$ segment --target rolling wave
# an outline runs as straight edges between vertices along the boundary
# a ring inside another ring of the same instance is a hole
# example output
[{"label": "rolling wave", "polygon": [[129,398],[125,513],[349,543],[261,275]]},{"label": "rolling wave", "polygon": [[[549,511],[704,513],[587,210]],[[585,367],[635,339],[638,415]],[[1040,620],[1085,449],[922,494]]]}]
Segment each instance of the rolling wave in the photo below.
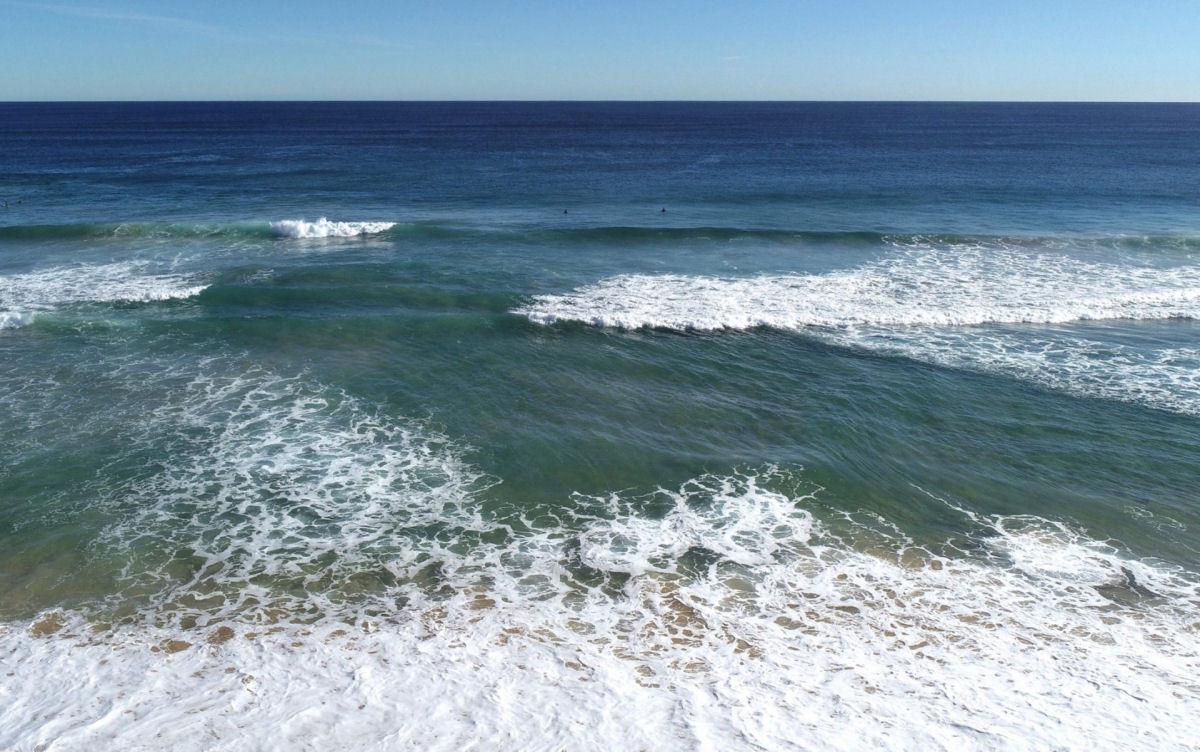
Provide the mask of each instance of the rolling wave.
[{"label": "rolling wave", "polygon": [[868,230],[825,231],[785,228],[722,226],[628,226],[502,227],[472,224],[454,217],[406,222],[371,220],[333,220],[323,217],[313,220],[294,218],[264,221],[224,222],[140,222],[78,223],[0,226],[0,240],[43,240],[105,238],[239,237],[262,238],[332,238],[394,233],[407,236],[437,238],[477,234],[564,243],[672,243],[699,241],[755,240],[784,243],[839,244],[858,246],[908,246],[912,245],[1010,247],[1041,249],[1088,247],[1136,251],[1171,250],[1189,253],[1200,251],[1200,235],[1028,236],[971,235],[936,233],[893,233]]},{"label": "rolling wave", "polygon": [[207,286],[195,277],[183,274],[150,272],[147,265],[136,262],[120,262],[107,264],[83,264],[65,267],[59,267],[0,277],[0,328],[16,328],[28,324],[37,314],[64,305],[84,303],[144,303],[189,298],[201,293]]},{"label": "rolling wave", "polygon": [[886,258],[851,269],[811,275],[798,274],[732,278],[673,275],[618,275],[569,292],[536,296],[515,311],[542,325],[566,320],[622,329],[657,328],[685,331],[745,330],[760,327],[796,331],[825,341],[956,367],[1002,373],[1075,394],[1128,401],[1184,413],[1200,414],[1200,349],[1189,347],[1133,347],[1080,332],[1079,325],[1200,319],[1200,265],[1158,266],[1102,263],[1012,246],[914,246],[899,246]]},{"label": "rolling wave", "polygon": [[269,226],[272,233],[282,237],[311,239],[312,238],[342,238],[381,233],[395,226],[395,222],[361,222],[331,221],[323,217],[314,222],[302,220],[284,220],[271,222]]},{"label": "rolling wave", "polygon": [[112,223],[85,223],[0,226],[0,239],[39,241],[83,239],[198,238],[226,236],[272,237],[269,223],[263,222],[228,223],[180,222],[116,222]]},{"label": "rolling wave", "polygon": [[250,238],[324,238],[351,237],[381,233],[396,226],[396,222],[364,221],[335,221],[322,218],[315,221],[299,219],[286,219],[275,221],[254,221],[227,223],[185,222],[138,222],[19,225],[0,227],[0,239],[31,241],[106,239],[245,237]]}]

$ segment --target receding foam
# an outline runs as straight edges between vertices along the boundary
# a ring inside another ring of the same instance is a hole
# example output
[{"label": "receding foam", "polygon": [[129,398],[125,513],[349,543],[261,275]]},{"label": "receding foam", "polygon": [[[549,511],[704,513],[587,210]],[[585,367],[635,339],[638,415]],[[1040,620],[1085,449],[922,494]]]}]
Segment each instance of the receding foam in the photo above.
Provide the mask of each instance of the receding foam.
[{"label": "receding foam", "polygon": [[[388,579],[414,579],[429,562],[420,540],[431,530],[443,528],[459,536],[478,526],[470,512],[456,508],[471,501],[471,491],[484,481],[460,460],[447,440],[413,422],[385,418],[343,393],[252,370],[241,375],[203,377],[173,391],[156,411],[158,421],[144,432],[147,445],[172,458],[158,472],[113,489],[93,504],[117,518],[96,538],[100,547],[127,552],[141,562],[141,569],[114,576],[116,589],[142,593],[153,588],[157,623],[168,625],[220,618],[265,619],[285,611],[297,619],[323,619],[385,608],[395,592],[363,587],[364,571]],[[175,556],[184,550],[200,569],[187,589],[176,586]],[[210,605],[199,613],[186,605],[197,597]]]},{"label": "receding foam", "polygon": [[[1195,619],[1200,600],[1197,574],[1132,558],[1065,525],[1033,517],[981,517],[948,507],[967,526],[976,553],[964,554],[952,545],[924,549],[885,529],[833,526],[819,517],[819,490],[780,491],[773,471],[696,478],[676,490],[573,498],[562,506],[562,525],[521,533],[477,512],[470,488],[437,482],[421,495],[424,505],[446,502],[444,521],[486,536],[428,533],[395,558],[426,562],[423,580],[392,581],[373,614],[343,604],[341,617],[315,621],[283,612],[170,626],[148,622],[100,632],[78,613],[54,612],[0,628],[0,651],[40,681],[0,675],[0,744],[19,747],[53,743],[65,749],[156,744],[192,751],[221,741],[259,749],[468,745],[567,748],[919,748],[1186,748],[1194,742],[1194,720],[1200,709],[1200,640]],[[454,456],[433,445],[409,444],[368,421],[360,437],[415,454],[413,469]],[[258,557],[286,557],[287,533],[253,542]],[[195,590],[191,608],[206,602],[203,577],[180,581],[178,595]],[[401,525],[410,508],[418,525],[432,524],[422,505],[391,506]],[[314,568],[310,598],[326,609],[338,603],[320,599],[322,573]],[[371,546],[369,530],[352,542],[332,527],[330,543]],[[359,586],[378,587],[380,575],[366,568]],[[216,533],[243,540],[251,527]]]},{"label": "receding foam", "polygon": [[273,233],[281,237],[300,238],[341,238],[380,233],[388,230],[395,226],[395,222],[363,221],[358,222],[346,221],[331,221],[323,217],[314,222],[297,219],[290,219],[271,222],[269,227]]}]

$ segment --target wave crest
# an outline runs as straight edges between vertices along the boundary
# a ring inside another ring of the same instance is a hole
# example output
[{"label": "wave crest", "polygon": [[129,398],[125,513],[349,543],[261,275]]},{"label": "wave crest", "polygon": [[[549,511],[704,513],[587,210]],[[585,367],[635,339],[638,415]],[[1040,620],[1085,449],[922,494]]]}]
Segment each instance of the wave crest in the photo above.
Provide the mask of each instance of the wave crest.
[{"label": "wave crest", "polygon": [[928,249],[909,250],[858,268],[822,274],[724,278],[669,275],[619,275],[567,293],[538,296],[517,311],[540,323],[569,320],[622,328],[656,327],[685,330],[745,329],[760,326],[788,329],[813,327],[912,326],[961,326],[1000,323],[1063,323],[1083,320],[1200,318],[1200,267],[1122,267],[1006,248]]},{"label": "wave crest", "polygon": [[270,222],[270,230],[277,236],[293,238],[305,238],[352,237],[380,233],[388,230],[395,226],[396,222],[365,222],[331,221],[323,217],[313,223],[300,219],[290,219]]},{"label": "wave crest", "polygon": [[[1183,413],[1200,414],[1200,349],[1189,347],[1131,346],[1085,329],[1081,322],[1200,320],[1200,267],[1131,265],[1092,262],[1009,246],[898,246],[891,256],[856,268],[821,274],[725,278],[670,275],[620,275],[566,293],[537,296],[516,311],[541,324],[575,320],[593,325],[629,329],[647,327],[680,330],[739,330],[766,327],[795,331],[837,345],[861,348],[953,367],[1006,374],[1077,395],[1132,402]],[[1028,324],[1047,327],[1032,332]]]}]

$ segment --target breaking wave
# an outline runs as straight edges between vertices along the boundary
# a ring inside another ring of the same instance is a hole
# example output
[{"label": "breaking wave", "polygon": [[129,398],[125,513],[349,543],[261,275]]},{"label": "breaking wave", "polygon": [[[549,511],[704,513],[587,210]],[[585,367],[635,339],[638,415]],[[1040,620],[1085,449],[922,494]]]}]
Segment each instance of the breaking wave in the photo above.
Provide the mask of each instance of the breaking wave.
[{"label": "breaking wave", "polygon": [[269,223],[272,233],[281,237],[300,238],[341,238],[380,233],[388,230],[395,226],[395,222],[361,222],[331,221],[323,217],[314,222],[302,220],[282,220]]},{"label": "breaking wave", "polygon": [[154,273],[149,265],[137,262],[119,262],[108,264],[84,264],[46,269],[0,277],[0,328],[15,328],[28,324],[38,313],[51,310],[58,306],[81,303],[153,302],[187,298],[197,295],[206,288],[194,275]]},{"label": "breaking wave", "polygon": [[0,676],[0,747],[52,745],[66,749],[150,745],[203,750],[212,738],[237,739],[248,748],[505,745],[677,749],[704,747],[929,748],[1146,744],[1165,749],[1190,745],[1200,701],[1199,575],[1140,557],[1064,523],[1035,516],[984,516],[943,501],[946,537],[916,542],[886,519],[838,511],[800,471],[762,467],[696,477],[677,487],[570,496],[542,510],[500,501],[498,480],[471,466],[468,451],[423,422],[398,416],[331,387],[253,367],[232,372],[215,362],[195,372],[148,373],[144,397],[154,401],[122,440],[132,464],[83,482],[87,515],[106,522],[73,557],[75,582],[96,581],[96,595],[0,624],[0,652],[22,671]]},{"label": "breaking wave", "polygon": [[1200,318],[1200,267],[1153,268],[1094,263],[1013,248],[927,247],[904,251],[859,268],[814,275],[784,275],[732,278],[663,275],[620,275],[569,293],[538,296],[519,312],[540,323],[569,320],[622,328],[654,327],[697,330],[742,329],[763,326],[790,329],[813,327],[849,327],[960,326],[999,323],[1058,323],[1086,320]]},{"label": "breaking wave", "polygon": [[384,232],[396,226],[396,222],[364,221],[331,221],[325,218],[314,221],[287,219],[269,222],[257,221],[215,223],[207,222],[135,222],[20,225],[0,227],[0,239],[31,241],[106,239],[186,238],[234,237],[257,238],[286,237],[297,238],[346,237]]},{"label": "breaking wave", "polygon": [[516,311],[536,322],[578,321],[594,325],[632,329],[646,327],[680,330],[737,330],[766,327],[797,331],[835,344],[866,348],[946,365],[1001,372],[1079,394],[1133,402],[1200,415],[1200,349],[1188,347],[1141,348],[1100,340],[1080,328],[1047,325],[1200,319],[1200,266],[1122,265],[1096,262],[1012,246],[902,245],[883,259],[853,269],[806,275],[797,274],[734,278],[669,275],[618,275],[567,293],[537,296]]}]

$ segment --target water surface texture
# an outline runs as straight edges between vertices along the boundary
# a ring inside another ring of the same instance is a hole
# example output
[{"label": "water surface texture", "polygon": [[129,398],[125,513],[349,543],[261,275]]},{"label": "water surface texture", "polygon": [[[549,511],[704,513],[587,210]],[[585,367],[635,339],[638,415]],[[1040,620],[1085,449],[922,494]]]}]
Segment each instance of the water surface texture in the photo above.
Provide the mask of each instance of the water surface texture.
[{"label": "water surface texture", "polygon": [[167,104],[0,104],[0,735],[0,749],[356,749],[429,748],[794,749],[1190,748],[1200,703],[1200,105],[701,103],[173,103]]}]

